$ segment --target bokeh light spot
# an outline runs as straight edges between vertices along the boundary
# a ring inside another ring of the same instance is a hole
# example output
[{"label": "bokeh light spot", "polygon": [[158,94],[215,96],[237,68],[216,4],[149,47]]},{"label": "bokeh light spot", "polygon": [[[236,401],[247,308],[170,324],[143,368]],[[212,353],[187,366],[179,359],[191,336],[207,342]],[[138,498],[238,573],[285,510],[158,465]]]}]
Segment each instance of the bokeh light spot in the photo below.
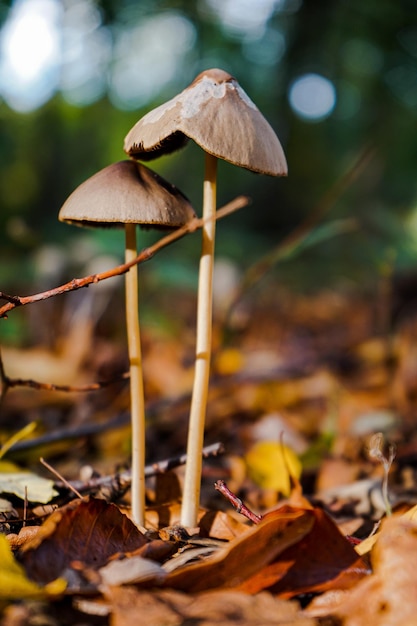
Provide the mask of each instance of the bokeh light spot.
[{"label": "bokeh light spot", "polygon": [[57,89],[60,59],[59,24],[62,13],[61,5],[55,0],[17,0],[13,5],[9,17],[0,34],[0,92],[6,102],[14,109],[23,112],[33,110],[48,100]]},{"label": "bokeh light spot", "polygon": [[127,110],[146,105],[151,99],[156,97],[176,75],[181,67],[186,63],[185,58],[194,45],[196,38],[195,28],[189,20],[178,12],[172,11],[149,17],[130,27],[122,29],[116,34],[115,51],[110,81],[109,90],[110,99],[116,107]]},{"label": "bokeh light spot", "polygon": [[260,65],[271,66],[280,61],[286,50],[286,42],[283,33],[277,30],[271,28],[267,28],[263,36],[259,38],[247,37],[243,40],[242,49],[244,55],[249,61],[254,62]]},{"label": "bokeh light spot", "polygon": [[287,0],[206,0],[207,4],[214,14],[219,17],[224,27],[229,33],[239,36],[243,34],[255,34],[261,36],[270,18],[277,12],[281,10],[287,10]]},{"label": "bokeh light spot", "polygon": [[100,13],[92,0],[83,0],[74,2],[66,9],[63,22],[63,51],[61,81],[60,87],[66,100],[72,104],[79,106],[83,106],[91,103],[103,96],[107,88],[107,67],[111,60],[111,38],[109,30],[103,26]]},{"label": "bokeh light spot", "polygon": [[292,108],[297,115],[304,119],[312,121],[319,121],[324,119],[331,114],[336,104],[336,91],[332,82],[326,78],[318,74],[312,73],[308,73],[296,79],[291,85],[289,91],[289,101]]}]

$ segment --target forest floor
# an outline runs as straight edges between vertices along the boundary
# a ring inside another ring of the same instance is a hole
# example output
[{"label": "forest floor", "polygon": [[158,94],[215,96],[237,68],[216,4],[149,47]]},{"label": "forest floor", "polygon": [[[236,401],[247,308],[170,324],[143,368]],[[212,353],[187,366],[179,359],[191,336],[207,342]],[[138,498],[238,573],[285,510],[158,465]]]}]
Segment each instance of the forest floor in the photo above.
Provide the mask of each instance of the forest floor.
[{"label": "forest floor", "polygon": [[[144,324],[143,345],[147,407],[147,454],[151,475],[147,482],[146,530],[139,529],[130,521],[129,464],[129,389],[123,327],[111,306],[92,324],[90,314],[66,317],[62,307],[47,302],[34,306],[26,319],[37,339],[32,346],[2,349],[3,370],[0,427],[3,443],[29,424],[36,424],[32,433],[1,452],[0,540],[0,609],[4,626],[109,624],[186,625],[364,625],[414,624],[416,611],[417,499],[417,316],[411,297],[400,289],[378,297],[328,290],[310,296],[267,290],[239,306],[227,321],[221,308],[216,310],[210,395],[207,410],[206,445],[221,443],[221,451],[204,459],[201,511],[198,528],[185,530],[178,527],[184,466],[173,459],[185,452],[193,366],[195,300],[190,296],[175,296],[175,318],[166,323],[173,308],[169,295],[160,297],[164,316]],[[161,462],[172,460],[169,470]],[[61,328],[58,338],[51,328]]]}]

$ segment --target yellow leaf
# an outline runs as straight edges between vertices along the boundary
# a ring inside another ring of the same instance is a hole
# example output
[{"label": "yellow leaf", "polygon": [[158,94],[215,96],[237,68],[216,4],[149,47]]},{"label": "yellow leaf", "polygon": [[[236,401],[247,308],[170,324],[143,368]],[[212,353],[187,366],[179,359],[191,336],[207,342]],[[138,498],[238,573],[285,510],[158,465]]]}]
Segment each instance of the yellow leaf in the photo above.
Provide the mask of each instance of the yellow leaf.
[{"label": "yellow leaf", "polygon": [[5,460],[0,460],[0,474],[3,473],[10,473],[22,471],[20,467],[18,465],[11,461]]},{"label": "yellow leaf", "polygon": [[244,364],[245,359],[241,352],[237,349],[233,348],[227,348],[220,352],[217,356],[215,363],[215,368],[218,373],[222,375],[230,375],[236,373],[241,370]]},{"label": "yellow leaf", "polygon": [[[358,554],[362,556],[371,551],[378,539],[380,535],[380,531],[377,532],[371,535],[355,546],[355,550]],[[417,523],[417,504],[407,511],[399,516],[403,519],[409,520],[412,522]]]},{"label": "yellow leaf", "polygon": [[24,568],[16,561],[10,548],[9,543],[5,536],[0,533],[0,599],[13,599],[34,598],[43,597],[47,595],[59,595],[65,590],[66,582],[62,579],[57,579],[44,588],[40,587],[35,583],[27,578]]},{"label": "yellow leaf", "polygon": [[288,447],[278,442],[270,441],[260,441],[250,449],[245,458],[249,476],[254,482],[264,489],[271,489],[281,493],[285,496],[290,495],[291,489],[290,476],[294,476],[297,480],[300,476],[302,468],[300,461],[294,452]]},{"label": "yellow leaf", "polygon": [[54,484],[52,480],[46,479],[31,472],[21,471],[4,472],[0,470],[0,493],[7,493],[13,494],[24,500],[27,498],[29,502],[37,502],[45,504],[55,497],[58,493],[54,488]]},{"label": "yellow leaf", "polygon": [[415,522],[417,521],[417,505],[416,505],[410,509],[405,513],[403,515],[404,518],[409,520]]},{"label": "yellow leaf", "polygon": [[36,428],[36,422],[31,422],[24,427],[7,440],[0,448],[0,459],[9,451],[9,449],[13,447],[17,442],[33,433]]}]

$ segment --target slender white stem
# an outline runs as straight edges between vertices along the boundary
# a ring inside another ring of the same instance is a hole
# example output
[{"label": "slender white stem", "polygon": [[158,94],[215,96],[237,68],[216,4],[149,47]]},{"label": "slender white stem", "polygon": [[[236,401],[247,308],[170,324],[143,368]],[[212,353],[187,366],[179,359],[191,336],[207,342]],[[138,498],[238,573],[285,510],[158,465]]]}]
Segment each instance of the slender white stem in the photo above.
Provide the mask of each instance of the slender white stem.
[{"label": "slender white stem", "polygon": [[[137,525],[144,526],[145,508],[145,478],[144,474],[145,460],[145,417],[142,360],[141,353],[138,300],[138,269],[136,264],[130,268],[125,277],[126,293],[126,312],[127,334],[130,370],[131,425],[132,451],[132,467],[131,471],[132,479],[131,485],[132,517]],[[126,248],[125,253],[126,264],[137,256],[136,235],[136,224],[126,224],[125,229]]]},{"label": "slender white stem", "polygon": [[[200,500],[202,465],[202,452],[204,441],[204,430],[209,382],[211,350],[212,320],[212,290],[216,219],[208,219],[202,230],[202,251],[200,260],[199,275],[197,321],[196,358],[193,390],[192,394],[187,447],[187,460],[186,464],[181,515],[181,524],[186,527],[196,527]],[[203,218],[214,218],[216,211],[216,190],[217,158],[206,153],[205,162],[205,173],[203,199]]]}]

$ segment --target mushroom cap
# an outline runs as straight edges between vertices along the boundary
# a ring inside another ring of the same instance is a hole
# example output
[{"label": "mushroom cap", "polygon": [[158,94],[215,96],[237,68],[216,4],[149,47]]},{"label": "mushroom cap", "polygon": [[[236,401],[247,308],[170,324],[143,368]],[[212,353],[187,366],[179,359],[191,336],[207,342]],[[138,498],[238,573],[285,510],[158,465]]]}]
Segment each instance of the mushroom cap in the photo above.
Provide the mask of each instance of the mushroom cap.
[{"label": "mushroom cap", "polygon": [[163,228],[182,226],[196,215],[188,200],[176,187],[142,164],[130,160],[126,160],[112,164],[99,171],[76,188],[64,203],[59,213],[59,220],[82,226],[101,227],[120,227],[128,223],[140,224]]},{"label": "mushroom cap", "polygon": [[256,172],[277,176],[287,175],[287,165],[284,153],[278,138],[270,125],[235,79],[225,71],[218,69],[211,69],[200,73],[190,85],[175,97],[151,111],[138,121],[125,138],[124,149],[130,156],[143,160],[149,160],[181,148],[191,138],[208,153],[237,165]]}]

